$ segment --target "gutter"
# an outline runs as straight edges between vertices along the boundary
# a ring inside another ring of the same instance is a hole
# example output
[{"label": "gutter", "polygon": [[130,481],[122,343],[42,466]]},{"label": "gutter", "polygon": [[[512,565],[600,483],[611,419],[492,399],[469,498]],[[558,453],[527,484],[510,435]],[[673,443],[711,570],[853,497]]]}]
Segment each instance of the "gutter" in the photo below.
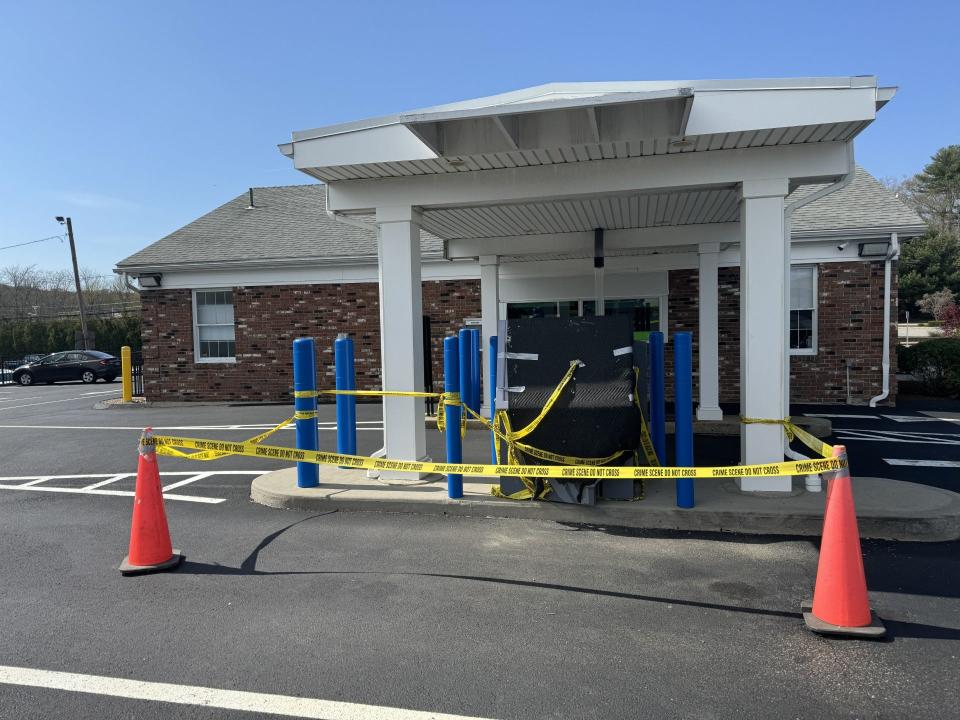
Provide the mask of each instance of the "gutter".
[{"label": "gutter", "polygon": [[890,246],[885,259],[884,270],[884,319],[882,357],[882,392],[869,400],[869,407],[876,407],[877,403],[889,397],[890,355],[890,311],[891,267],[892,261],[899,258],[900,245],[897,233],[891,233],[890,238]]},{"label": "gutter", "polygon": [[129,275],[125,272],[121,273],[125,286],[132,291],[139,293],[141,289],[131,284]]}]

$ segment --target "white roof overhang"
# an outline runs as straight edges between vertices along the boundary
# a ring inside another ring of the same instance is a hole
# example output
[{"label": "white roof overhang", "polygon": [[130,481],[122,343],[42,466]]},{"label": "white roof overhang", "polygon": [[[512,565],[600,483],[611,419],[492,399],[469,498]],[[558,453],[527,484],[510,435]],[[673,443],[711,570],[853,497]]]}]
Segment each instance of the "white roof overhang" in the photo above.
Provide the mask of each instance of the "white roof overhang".
[{"label": "white roof overhang", "polygon": [[294,133],[292,142],[280,146],[296,168],[329,184],[329,208],[342,213],[367,213],[382,205],[415,205],[422,210],[422,228],[445,240],[578,233],[601,227],[609,230],[734,222],[738,216],[738,184],[743,177],[789,177],[792,185],[831,182],[853,170],[847,144],[875,119],[877,110],[892,98],[896,89],[878,87],[875,77],[757,80],[554,84],[386,117]]}]

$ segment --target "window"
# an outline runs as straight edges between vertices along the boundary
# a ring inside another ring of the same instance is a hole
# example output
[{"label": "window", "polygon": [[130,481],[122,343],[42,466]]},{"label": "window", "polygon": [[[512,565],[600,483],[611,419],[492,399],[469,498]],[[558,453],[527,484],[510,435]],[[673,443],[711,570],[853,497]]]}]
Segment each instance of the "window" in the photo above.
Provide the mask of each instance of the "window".
[{"label": "window", "polygon": [[790,312],[789,345],[791,354],[798,355],[816,355],[816,270],[814,266],[791,267],[790,282]]},{"label": "window", "polygon": [[507,307],[507,319],[539,318],[546,317],[575,317],[579,315],[579,302],[575,300],[568,301],[556,301],[509,303]]},{"label": "window", "polygon": [[195,356],[198,362],[233,362],[235,358],[235,343],[234,312],[232,294],[231,290],[206,290],[195,292],[194,300],[195,316]]},{"label": "window", "polygon": [[[507,319],[514,319],[548,317],[587,317],[595,315],[595,300],[563,300],[559,301],[507,303]],[[604,303],[605,315],[629,315],[633,320],[633,330],[645,332],[660,330],[660,299],[656,297],[634,299],[606,299]]]},{"label": "window", "polygon": [[[626,315],[632,317],[634,331],[647,332],[659,330],[659,298],[651,298],[627,299],[604,299],[604,314],[608,316],[613,315]],[[595,300],[583,301],[583,316],[594,316]]]}]

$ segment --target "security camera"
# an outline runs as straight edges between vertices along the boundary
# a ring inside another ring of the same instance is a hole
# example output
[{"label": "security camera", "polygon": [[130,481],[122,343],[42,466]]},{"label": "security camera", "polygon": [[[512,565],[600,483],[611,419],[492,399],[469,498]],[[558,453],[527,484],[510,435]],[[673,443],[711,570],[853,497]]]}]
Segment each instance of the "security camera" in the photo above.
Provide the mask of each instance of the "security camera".
[{"label": "security camera", "polygon": [[842,242],[836,246],[838,251],[842,251],[845,250],[849,243],[847,242]]}]

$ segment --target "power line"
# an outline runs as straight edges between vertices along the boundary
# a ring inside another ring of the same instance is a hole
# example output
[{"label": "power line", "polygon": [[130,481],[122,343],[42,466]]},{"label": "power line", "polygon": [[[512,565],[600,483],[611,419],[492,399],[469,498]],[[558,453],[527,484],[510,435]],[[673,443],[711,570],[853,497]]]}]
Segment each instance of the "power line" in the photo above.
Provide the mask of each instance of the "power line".
[{"label": "power line", "polygon": [[30,245],[55,239],[59,239],[62,241],[65,237],[62,235],[57,235],[36,240],[5,246],[0,247],[0,250],[4,250],[23,246]]}]

